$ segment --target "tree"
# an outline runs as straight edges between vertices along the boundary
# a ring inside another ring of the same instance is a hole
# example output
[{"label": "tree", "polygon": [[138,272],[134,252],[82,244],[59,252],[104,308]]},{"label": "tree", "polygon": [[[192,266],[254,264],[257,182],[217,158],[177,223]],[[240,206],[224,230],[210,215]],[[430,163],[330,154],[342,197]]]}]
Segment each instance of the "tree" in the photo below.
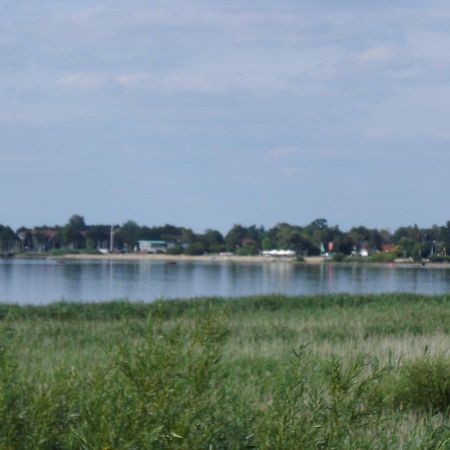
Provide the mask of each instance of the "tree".
[{"label": "tree", "polygon": [[65,246],[71,246],[74,248],[82,248],[84,245],[84,238],[83,234],[86,230],[86,225],[83,216],[77,214],[73,214],[70,218],[68,222],[62,230],[62,234]]},{"label": "tree", "polygon": [[352,252],[354,245],[353,241],[350,237],[343,233],[341,235],[336,237],[334,240],[334,244],[335,252],[338,252],[346,255],[350,255]]},{"label": "tree", "polygon": [[68,224],[74,231],[79,232],[80,232],[86,229],[86,226],[85,221],[83,216],[76,214],[75,214],[70,217]]},{"label": "tree", "polygon": [[230,251],[234,251],[241,245],[243,240],[246,236],[246,228],[239,224],[235,224],[231,229],[225,236],[225,243],[227,247]]},{"label": "tree", "polygon": [[265,250],[270,250],[273,248],[273,244],[272,241],[268,235],[266,235],[262,240],[262,249]]},{"label": "tree", "polygon": [[350,238],[353,243],[353,247],[354,247],[358,250],[362,248],[369,247],[370,235],[370,230],[364,226],[352,227],[348,233],[347,232],[347,237]]},{"label": "tree", "polygon": [[350,254],[352,250],[353,246],[349,239],[344,239],[344,234],[337,225],[332,227],[328,226],[327,220],[323,218],[320,218],[315,220],[305,227],[304,231],[311,240],[314,246],[320,248],[322,244],[326,249],[329,242],[334,242],[334,252],[338,251],[343,253]]},{"label": "tree", "polygon": [[168,242],[179,242],[183,231],[183,228],[168,224],[167,224],[162,227],[159,227],[159,239],[164,240]]},{"label": "tree", "polygon": [[245,227],[239,224],[235,224],[225,237],[225,243],[227,248],[231,251],[236,251],[240,247],[244,245],[252,248],[247,251],[258,252],[261,248],[261,242],[266,233],[263,227],[257,227],[253,225],[249,227]]},{"label": "tree", "polygon": [[443,249],[443,253],[447,255],[449,255],[450,251],[450,221],[447,221],[446,225],[441,227],[440,228],[440,232],[439,241],[441,242]]},{"label": "tree", "polygon": [[185,252],[188,255],[203,255],[206,251],[205,246],[200,242],[196,242],[191,244],[187,247],[187,248]]},{"label": "tree", "polygon": [[421,246],[418,242],[411,238],[406,237],[402,237],[399,242],[399,247],[400,247],[404,257],[411,257],[415,259],[421,257],[422,257],[422,251],[426,250]]},{"label": "tree", "polygon": [[129,220],[122,225],[119,229],[118,234],[123,242],[132,247],[136,245],[141,237],[142,231],[141,227],[135,222],[131,220]]},{"label": "tree", "polygon": [[12,229],[8,226],[0,225],[0,251],[4,252],[7,251],[11,251],[15,246],[18,240],[18,238]]},{"label": "tree", "polygon": [[108,247],[110,237],[110,233],[111,229],[110,225],[93,225],[89,227],[86,233],[86,247],[89,248]]},{"label": "tree", "polygon": [[277,249],[293,250],[300,254],[316,255],[320,253],[320,249],[318,245],[314,244],[310,238],[306,234],[301,227],[291,225],[286,223],[282,223],[277,225],[269,231],[269,236],[273,242],[275,242]]},{"label": "tree", "polygon": [[183,244],[189,244],[194,242],[196,238],[195,233],[189,228],[183,228],[180,235],[179,240],[180,243]]},{"label": "tree", "polygon": [[203,244],[207,252],[214,253],[218,253],[221,251],[225,250],[225,246],[224,239],[222,235],[219,231],[211,229],[207,229],[203,235],[198,235],[198,241]]},{"label": "tree", "polygon": [[328,236],[329,230],[327,220],[323,218],[320,218],[315,220],[308,225],[304,229],[305,233],[315,242],[319,245],[324,242],[328,240]]}]

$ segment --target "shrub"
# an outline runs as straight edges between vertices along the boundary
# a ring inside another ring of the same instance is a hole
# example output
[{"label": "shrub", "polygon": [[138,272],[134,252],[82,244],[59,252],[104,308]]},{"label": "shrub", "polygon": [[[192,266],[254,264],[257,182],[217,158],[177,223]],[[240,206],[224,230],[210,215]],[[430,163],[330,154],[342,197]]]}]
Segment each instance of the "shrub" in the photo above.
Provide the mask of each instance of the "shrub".
[{"label": "shrub", "polygon": [[58,256],[84,254],[100,254],[99,250],[95,248],[73,249],[65,248],[61,248],[59,249],[54,249],[49,252],[51,256]]},{"label": "shrub", "polygon": [[349,255],[351,256],[346,256],[344,259],[345,262],[360,263],[364,263],[368,262],[368,257],[356,256],[355,256]]},{"label": "shrub", "polygon": [[185,252],[188,255],[196,256],[204,254],[206,250],[203,244],[201,243],[191,243],[187,248]]},{"label": "shrub", "polygon": [[380,253],[375,253],[369,256],[369,258],[368,258],[370,262],[392,262],[394,261],[396,257],[394,253],[390,253],[378,252]]},{"label": "shrub", "polygon": [[405,364],[400,370],[399,376],[394,385],[393,399],[395,404],[399,407],[425,411],[440,412],[447,412],[450,406],[450,359],[443,357],[426,357]]},{"label": "shrub", "polygon": [[183,248],[180,246],[178,245],[167,249],[166,254],[171,255],[179,255],[183,253]]},{"label": "shrub", "polygon": [[255,247],[251,246],[241,246],[237,251],[237,255],[240,256],[250,256],[255,255],[258,253]]},{"label": "shrub", "polygon": [[[118,448],[126,442],[131,448],[239,448],[239,432],[224,445],[222,441],[224,435],[223,430],[228,428],[234,414],[222,400],[221,387],[223,383],[219,367],[223,345],[226,339],[227,331],[221,324],[222,318],[209,312],[198,317],[194,326],[188,333],[178,325],[167,327],[157,309],[149,319],[145,342],[134,349],[124,345],[117,356],[117,366],[125,378],[126,392],[121,396],[124,404],[128,404],[129,409],[121,418],[122,423],[94,441],[94,448],[103,448],[115,444]],[[85,435],[95,434],[99,418],[94,413],[92,427]],[[115,432],[120,435],[121,442],[108,442],[107,436]],[[125,432],[120,430],[128,430],[128,436],[124,436]]]},{"label": "shrub", "polygon": [[345,258],[345,254],[341,253],[335,253],[333,256],[333,261],[336,262],[343,262]]},{"label": "shrub", "polygon": [[429,257],[430,262],[450,262],[450,256],[436,256],[434,255]]},{"label": "shrub", "polygon": [[210,253],[219,254],[217,253],[225,252],[226,250],[226,246],[222,244],[212,244],[214,245],[210,245],[208,250],[209,250]]},{"label": "shrub", "polygon": [[316,363],[306,350],[306,345],[293,352],[295,356],[291,361],[291,365],[279,374],[270,397],[270,402],[256,420],[256,429],[255,434],[256,448],[265,449],[281,449],[290,450],[296,448],[351,448],[341,446],[343,442],[353,441],[353,448],[358,448],[356,443],[357,435],[364,436],[372,423],[376,422],[379,409],[378,398],[372,395],[384,370],[376,368],[371,369],[358,358],[345,367],[340,360],[332,359],[325,371],[325,378],[318,387],[313,378],[321,376]]}]

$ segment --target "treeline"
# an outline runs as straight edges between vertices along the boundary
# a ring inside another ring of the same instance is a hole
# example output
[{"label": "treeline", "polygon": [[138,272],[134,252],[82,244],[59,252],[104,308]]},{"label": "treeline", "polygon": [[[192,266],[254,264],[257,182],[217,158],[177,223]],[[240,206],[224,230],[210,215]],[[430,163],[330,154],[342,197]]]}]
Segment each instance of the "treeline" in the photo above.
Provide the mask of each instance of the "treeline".
[{"label": "treeline", "polygon": [[[397,257],[401,257],[445,259],[450,248],[450,220],[443,226],[434,225],[430,228],[420,228],[416,225],[400,227],[393,232],[387,229],[368,228],[364,226],[353,227],[348,231],[341,231],[338,226],[330,226],[326,219],[317,219],[305,226],[280,223],[269,229],[259,226],[245,226],[236,224],[224,235],[217,230],[209,229],[202,233],[195,233],[192,229],[170,225],[150,227],[131,221],[113,227],[113,251],[130,252],[139,251],[138,240],[161,240],[171,243],[168,253],[197,255],[209,253],[232,252],[239,255],[254,255],[264,250],[279,249],[295,250],[299,255],[308,256],[318,255],[327,251],[335,255],[387,254]],[[87,224],[81,215],[73,215],[65,225],[57,226],[22,227],[14,231],[10,226],[0,225],[0,252],[96,251],[101,248],[109,248],[111,244],[111,224]]]}]

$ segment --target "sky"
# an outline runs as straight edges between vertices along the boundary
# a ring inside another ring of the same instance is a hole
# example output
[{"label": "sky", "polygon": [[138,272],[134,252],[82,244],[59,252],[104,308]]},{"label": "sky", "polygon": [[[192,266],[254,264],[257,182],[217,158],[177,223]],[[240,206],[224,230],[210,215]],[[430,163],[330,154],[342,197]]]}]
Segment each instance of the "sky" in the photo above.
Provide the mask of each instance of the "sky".
[{"label": "sky", "polygon": [[219,1],[67,0],[0,0],[0,223],[21,226],[64,224],[74,212],[83,215],[87,223],[122,223],[129,219],[152,226],[170,223],[201,231],[210,227],[225,231],[235,224],[272,226],[283,221],[304,226],[320,216],[344,230],[356,225],[394,229],[401,225],[429,226],[450,221],[450,2],[438,0],[368,1],[236,0]]}]

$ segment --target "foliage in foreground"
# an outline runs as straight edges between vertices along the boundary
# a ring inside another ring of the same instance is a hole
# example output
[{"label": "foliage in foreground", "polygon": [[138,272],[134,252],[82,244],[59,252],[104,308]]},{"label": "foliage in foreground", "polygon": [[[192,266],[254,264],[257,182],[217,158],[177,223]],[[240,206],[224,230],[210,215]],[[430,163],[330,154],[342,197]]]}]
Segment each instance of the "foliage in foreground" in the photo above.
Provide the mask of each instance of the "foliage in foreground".
[{"label": "foliage in foreground", "polygon": [[[437,318],[450,314],[450,301],[447,297],[389,296],[353,297],[337,296],[292,298],[280,297],[252,298],[233,301],[206,299],[189,302],[162,302],[152,305],[119,303],[82,305],[64,304],[30,308],[3,307],[2,329],[0,335],[0,449],[30,449],[296,449],[449,448],[450,360],[446,354],[435,355],[429,348],[412,358],[381,358],[376,351],[376,344],[389,338],[393,352],[402,340],[418,336],[430,341],[437,327],[449,339]],[[337,334],[349,318],[356,329],[359,321],[366,323],[362,334]],[[374,350],[370,355],[361,350],[350,351],[357,335],[362,346],[366,340]],[[334,350],[330,354],[323,351],[329,344]],[[397,318],[404,316],[404,322],[401,327]],[[334,330],[329,320],[336,320]]]}]

